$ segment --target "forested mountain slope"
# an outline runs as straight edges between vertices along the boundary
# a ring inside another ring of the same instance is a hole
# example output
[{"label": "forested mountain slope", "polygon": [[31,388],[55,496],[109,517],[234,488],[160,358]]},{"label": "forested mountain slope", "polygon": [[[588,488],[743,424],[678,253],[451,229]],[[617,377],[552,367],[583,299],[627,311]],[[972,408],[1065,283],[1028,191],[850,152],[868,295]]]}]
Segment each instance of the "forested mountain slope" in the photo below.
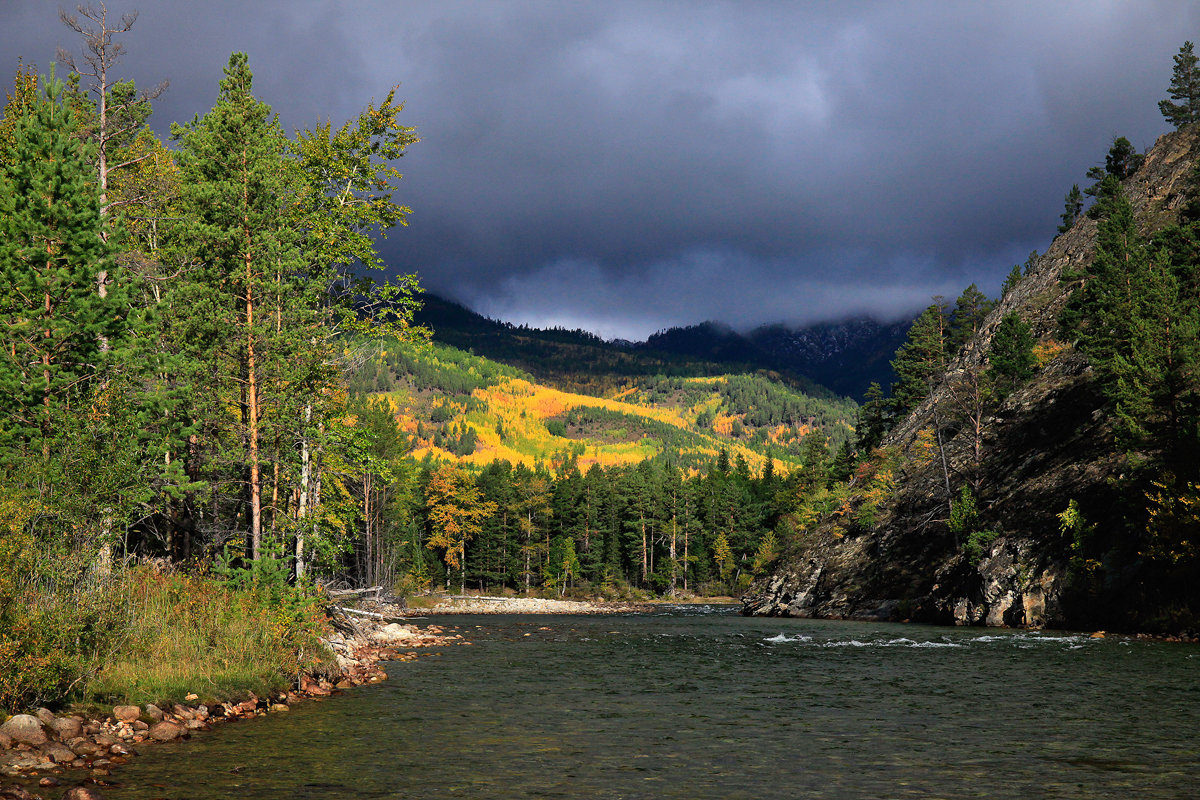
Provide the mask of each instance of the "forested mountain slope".
[{"label": "forested mountain slope", "polygon": [[692,377],[768,371],[806,394],[817,396],[846,396],[861,399],[872,380],[886,385],[892,377],[889,361],[912,320],[889,323],[860,318],[795,327],[779,324],[763,326],[743,335],[723,323],[713,321],[659,331],[644,342],[606,341],[583,330],[529,328],[488,319],[460,305],[427,293],[415,321],[432,329],[434,340],[517,367],[560,389],[603,395],[629,377],[671,376]]},{"label": "forested mountain slope", "polygon": [[521,370],[441,344],[392,344],[364,364],[349,386],[352,392],[387,399],[397,416],[413,456],[482,466],[499,459],[532,467],[542,463],[557,470],[570,461],[585,471],[591,464],[622,465],[664,455],[685,469],[709,463],[725,448],[731,458],[741,457],[758,473],[771,458],[782,474],[804,463],[806,436],[817,435],[823,453],[850,440],[858,406],[850,400],[810,397],[760,375],[671,378],[662,376],[623,379],[618,387],[602,396],[578,394],[547,386]]},{"label": "forested mountain slope", "polygon": [[[1121,230],[1118,210],[1066,219],[1066,230],[1012,284],[976,334],[930,385],[928,396],[895,422],[872,461],[860,469],[887,470],[895,489],[867,520],[853,513],[861,495],[793,540],[771,576],[757,582],[743,598],[747,614],[922,620],[938,623],[1179,629],[1195,624],[1197,572],[1194,457],[1196,379],[1194,294],[1196,287],[1195,165],[1200,154],[1200,133],[1194,125],[1161,137],[1137,170],[1120,182],[1110,173],[1099,197],[1122,193],[1132,213]],[[1033,376],[1001,397],[986,384],[999,330],[1024,324],[1035,341]],[[1113,343],[1112,331],[1125,328],[1133,345]],[[1150,275],[1140,296],[1129,286],[1141,274]],[[1107,299],[1096,296],[1103,286],[1116,286]]]}]

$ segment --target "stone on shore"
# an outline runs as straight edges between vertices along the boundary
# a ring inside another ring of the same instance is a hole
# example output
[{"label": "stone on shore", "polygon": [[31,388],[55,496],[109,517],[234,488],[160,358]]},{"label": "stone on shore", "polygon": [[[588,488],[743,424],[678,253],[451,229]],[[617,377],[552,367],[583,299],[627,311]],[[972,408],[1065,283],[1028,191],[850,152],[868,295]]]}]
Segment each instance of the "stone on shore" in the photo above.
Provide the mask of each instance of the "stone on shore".
[{"label": "stone on shore", "polygon": [[40,752],[54,762],[59,764],[72,762],[77,758],[77,754],[65,745],[57,742],[51,742],[44,745],[39,748]]},{"label": "stone on shore", "polygon": [[133,705],[120,705],[113,708],[113,717],[120,722],[132,722],[138,719],[141,715],[141,710],[139,706]]},{"label": "stone on shore", "polygon": [[391,623],[370,635],[371,639],[377,642],[384,643],[390,643],[406,641],[416,637],[417,635],[410,626],[406,626],[395,623]]},{"label": "stone on shore", "polygon": [[173,723],[164,721],[157,723],[149,729],[149,737],[158,741],[171,741],[178,738],[184,731],[181,727]]},{"label": "stone on shore", "polygon": [[145,715],[155,722],[159,722],[163,721],[165,714],[163,710],[153,703],[149,703],[144,706]]},{"label": "stone on shore", "polygon": [[84,727],[83,721],[77,717],[57,717],[51,722],[47,726],[55,732],[59,740],[65,742],[79,737],[83,735]]},{"label": "stone on shore", "polygon": [[37,717],[26,714],[16,714],[0,726],[0,733],[5,734],[15,742],[27,744],[33,746],[39,746],[46,743],[48,739],[41,722]]}]

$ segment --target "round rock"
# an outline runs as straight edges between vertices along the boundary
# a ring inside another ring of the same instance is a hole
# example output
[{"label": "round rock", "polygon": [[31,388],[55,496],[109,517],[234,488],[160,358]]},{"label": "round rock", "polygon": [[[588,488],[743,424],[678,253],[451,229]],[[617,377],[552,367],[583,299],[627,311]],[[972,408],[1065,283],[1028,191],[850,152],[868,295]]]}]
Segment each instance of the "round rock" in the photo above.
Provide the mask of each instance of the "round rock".
[{"label": "round rock", "polygon": [[114,719],[124,722],[132,722],[140,717],[141,713],[141,709],[137,706],[133,705],[120,705],[114,707],[113,712]]},{"label": "round rock", "polygon": [[82,720],[76,717],[63,717],[55,718],[49,725],[57,734],[59,739],[65,742],[69,740],[82,736],[84,728]]},{"label": "round rock", "polygon": [[0,726],[0,733],[5,734],[15,742],[23,743],[35,746],[39,746],[47,742],[48,738],[38,718],[27,714],[19,714],[13,716]]},{"label": "round rock", "polygon": [[160,741],[171,741],[179,737],[182,732],[182,728],[174,723],[164,721],[155,724],[149,731],[150,738]]},{"label": "round rock", "polygon": [[94,788],[89,786],[77,786],[70,789],[63,795],[62,800],[104,800],[104,795]]}]

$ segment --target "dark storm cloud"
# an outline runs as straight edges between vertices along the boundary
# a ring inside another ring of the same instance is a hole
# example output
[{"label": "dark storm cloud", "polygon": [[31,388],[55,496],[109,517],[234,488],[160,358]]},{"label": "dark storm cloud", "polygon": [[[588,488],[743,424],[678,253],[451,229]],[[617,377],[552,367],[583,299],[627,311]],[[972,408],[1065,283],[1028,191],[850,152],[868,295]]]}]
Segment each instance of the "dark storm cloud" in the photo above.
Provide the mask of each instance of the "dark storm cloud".
[{"label": "dark storm cloud", "polygon": [[[340,123],[396,83],[422,139],[404,160],[401,196],[414,210],[409,228],[395,232],[383,246],[396,270],[417,270],[426,285],[504,319],[585,327],[612,335],[641,336],[662,326],[719,318],[741,326],[774,320],[811,321],[863,310],[887,316],[913,310],[935,293],[954,294],[972,280],[994,292],[1011,265],[1051,240],[1064,193],[1104,152],[1115,134],[1147,147],[1166,128],[1155,106],[1170,79],[1171,55],[1200,29],[1200,13],[1187,2],[855,2],[821,3],[621,2],[159,2],[143,2],[124,66],[143,85],[168,77],[173,84],[156,111],[156,128],[208,110],[229,51],[249,51],[259,92],[292,128],[329,116]],[[0,53],[46,65],[58,44],[76,46],[47,3],[1,0]]]}]

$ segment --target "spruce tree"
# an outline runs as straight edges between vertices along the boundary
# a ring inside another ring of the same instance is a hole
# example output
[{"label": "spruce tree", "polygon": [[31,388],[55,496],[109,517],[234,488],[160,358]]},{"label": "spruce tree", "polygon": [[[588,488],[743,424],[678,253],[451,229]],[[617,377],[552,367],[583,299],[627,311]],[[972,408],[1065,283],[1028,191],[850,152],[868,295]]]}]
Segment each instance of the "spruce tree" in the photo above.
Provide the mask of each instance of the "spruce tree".
[{"label": "spruce tree", "polygon": [[[1171,100],[1164,99],[1159,102],[1159,109],[1168,122],[1178,129],[1183,126],[1200,120],[1200,61],[1193,51],[1193,43],[1187,40],[1181,47],[1179,52],[1174,58],[1174,65],[1169,90]],[[1170,100],[1181,101],[1176,103]]]}]

